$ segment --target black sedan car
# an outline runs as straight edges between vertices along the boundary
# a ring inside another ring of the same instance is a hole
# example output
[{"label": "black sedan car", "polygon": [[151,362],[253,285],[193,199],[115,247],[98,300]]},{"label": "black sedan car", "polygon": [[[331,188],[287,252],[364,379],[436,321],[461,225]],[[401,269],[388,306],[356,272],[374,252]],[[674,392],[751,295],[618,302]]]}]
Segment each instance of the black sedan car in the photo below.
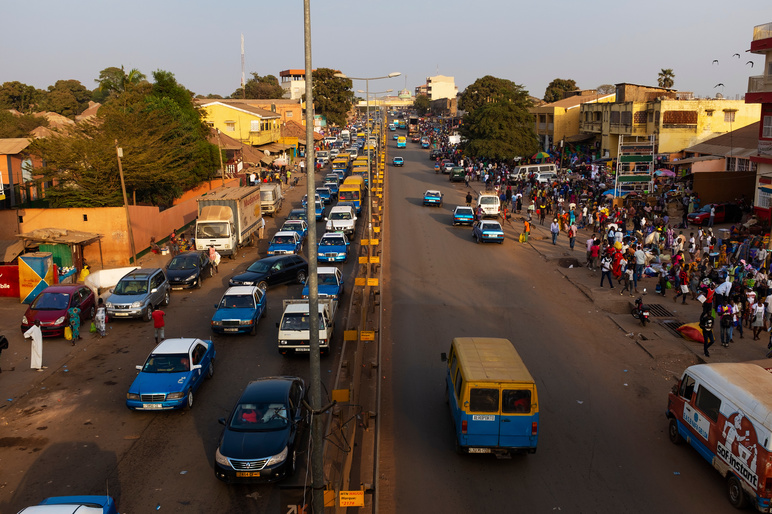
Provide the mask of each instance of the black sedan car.
[{"label": "black sedan car", "polygon": [[200,288],[203,278],[213,276],[214,270],[206,252],[193,251],[189,251],[175,255],[167,265],[166,270],[167,279],[173,289]]},{"label": "black sedan car", "polygon": [[229,281],[229,286],[257,286],[265,291],[269,286],[292,282],[304,283],[308,273],[308,263],[302,256],[291,254],[267,257],[259,260],[250,265],[244,272],[233,277]]},{"label": "black sedan car", "polygon": [[278,481],[291,475],[296,467],[299,435],[306,426],[308,413],[304,403],[305,385],[302,379],[295,377],[280,376],[261,378],[249,383],[227,419],[222,418],[218,421],[225,426],[215,456],[215,474],[218,479],[233,483]]}]

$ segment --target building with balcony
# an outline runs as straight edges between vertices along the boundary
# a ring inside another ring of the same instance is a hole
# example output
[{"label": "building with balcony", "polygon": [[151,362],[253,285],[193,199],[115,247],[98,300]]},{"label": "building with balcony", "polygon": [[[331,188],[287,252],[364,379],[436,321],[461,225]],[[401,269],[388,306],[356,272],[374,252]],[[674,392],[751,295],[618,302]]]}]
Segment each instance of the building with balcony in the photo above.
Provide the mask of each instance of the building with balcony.
[{"label": "building with balcony", "polygon": [[305,69],[288,69],[280,72],[280,84],[284,91],[284,98],[296,100],[301,99],[305,92]]},{"label": "building with balcony", "polygon": [[456,98],[458,94],[458,88],[455,86],[454,77],[438,75],[431,77],[427,77],[426,82],[426,93],[430,100],[432,101],[444,98]]},{"label": "building with balcony", "polygon": [[534,116],[536,133],[539,139],[541,148],[545,151],[550,151],[554,145],[563,140],[574,142],[594,140],[594,134],[580,135],[580,108],[583,104],[613,102],[616,94],[598,94],[596,90],[578,90],[569,93],[566,97],[555,102],[544,104],[530,108],[529,112]]},{"label": "building with balcony", "polygon": [[691,92],[680,92],[670,89],[622,83],[616,85],[616,102],[584,104],[580,107],[580,133],[600,135],[601,154],[612,158],[617,156],[620,136],[656,137],[658,141],[658,154],[668,161],[669,156],[708,139],[748,125],[758,120],[760,109],[741,100],[729,100],[721,98],[704,99],[694,98]]},{"label": "building with balcony", "polygon": [[242,143],[252,146],[260,146],[278,142],[281,135],[280,131],[281,117],[278,113],[255,106],[250,102],[266,102],[266,100],[235,100],[223,99],[217,100],[197,99],[196,103],[201,108],[204,120],[209,126]]},{"label": "building with balcony", "polygon": [[750,160],[756,164],[756,175],[757,187],[754,202],[756,214],[765,219],[769,219],[772,211],[772,22],[754,27],[750,51],[752,53],[764,56],[763,75],[749,77],[748,90],[745,97],[745,101],[750,104],[756,104],[760,106],[757,150],[755,154],[750,156]]}]

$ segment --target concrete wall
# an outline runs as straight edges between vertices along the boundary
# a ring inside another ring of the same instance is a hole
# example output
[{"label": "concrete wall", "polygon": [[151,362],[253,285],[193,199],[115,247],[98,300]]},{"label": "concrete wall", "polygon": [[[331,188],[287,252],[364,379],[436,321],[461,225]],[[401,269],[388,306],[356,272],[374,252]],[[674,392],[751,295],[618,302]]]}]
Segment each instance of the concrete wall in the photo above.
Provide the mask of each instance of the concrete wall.
[{"label": "concrete wall", "polygon": [[706,172],[706,173],[694,173],[694,191],[698,192],[701,200],[701,204],[717,202],[731,202],[743,195],[749,200],[755,197],[756,176],[755,172]]}]

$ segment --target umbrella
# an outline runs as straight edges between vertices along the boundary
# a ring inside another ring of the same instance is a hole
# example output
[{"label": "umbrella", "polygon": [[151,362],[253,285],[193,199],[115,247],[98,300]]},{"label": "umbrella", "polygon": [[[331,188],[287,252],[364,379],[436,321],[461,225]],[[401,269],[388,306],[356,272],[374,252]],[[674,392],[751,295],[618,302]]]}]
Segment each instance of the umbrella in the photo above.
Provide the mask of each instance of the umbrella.
[{"label": "umbrella", "polygon": [[654,172],[655,176],[663,176],[674,177],[677,175],[673,171],[665,169],[661,169]]},{"label": "umbrella", "polygon": [[550,156],[550,154],[546,152],[542,151],[539,152],[532,156],[532,159],[542,159],[549,158]]}]

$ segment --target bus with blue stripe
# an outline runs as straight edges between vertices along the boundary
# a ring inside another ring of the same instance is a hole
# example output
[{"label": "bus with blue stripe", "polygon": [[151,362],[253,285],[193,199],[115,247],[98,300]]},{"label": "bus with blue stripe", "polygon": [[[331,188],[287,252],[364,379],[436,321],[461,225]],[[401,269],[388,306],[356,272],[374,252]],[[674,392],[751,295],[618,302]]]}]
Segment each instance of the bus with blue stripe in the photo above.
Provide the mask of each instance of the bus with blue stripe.
[{"label": "bus with blue stripe", "polygon": [[364,180],[361,176],[353,175],[345,179],[344,183],[340,187],[338,193],[338,201],[337,205],[350,205],[354,207],[357,213],[361,213],[361,202],[365,191]]},{"label": "bus with blue stripe", "polygon": [[491,453],[499,457],[522,453],[535,453],[537,448],[539,421],[539,406],[536,383],[510,341],[502,338],[465,337],[453,339],[449,354],[442,354],[442,359],[447,362],[446,385],[446,395],[455,432],[456,450],[460,453]]}]

